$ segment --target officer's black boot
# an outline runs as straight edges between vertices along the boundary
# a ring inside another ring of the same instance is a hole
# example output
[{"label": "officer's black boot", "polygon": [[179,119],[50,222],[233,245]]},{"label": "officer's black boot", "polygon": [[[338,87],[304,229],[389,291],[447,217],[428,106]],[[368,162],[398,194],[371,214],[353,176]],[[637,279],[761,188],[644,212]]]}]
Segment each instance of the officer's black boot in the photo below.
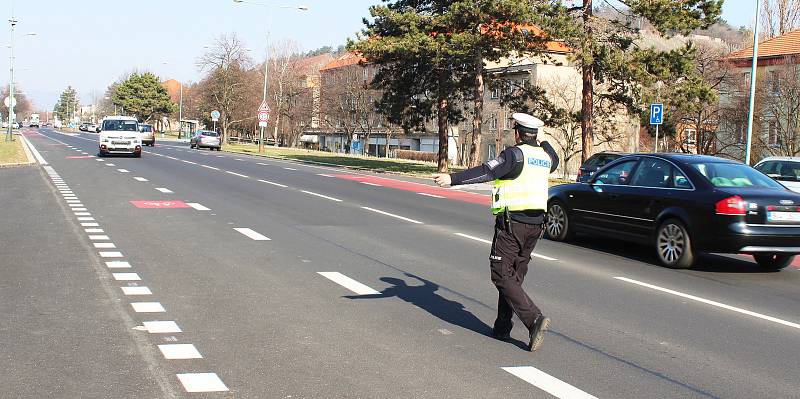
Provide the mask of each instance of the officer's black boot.
[{"label": "officer's black boot", "polygon": [[510,341],[511,337],[510,332],[513,327],[513,323],[512,326],[506,330],[500,330],[496,328],[492,328],[492,334],[491,334],[493,338],[503,341]]},{"label": "officer's black boot", "polygon": [[531,351],[535,351],[539,349],[543,341],[545,331],[549,328],[550,320],[543,315],[539,315],[530,330],[530,340],[528,348]]}]

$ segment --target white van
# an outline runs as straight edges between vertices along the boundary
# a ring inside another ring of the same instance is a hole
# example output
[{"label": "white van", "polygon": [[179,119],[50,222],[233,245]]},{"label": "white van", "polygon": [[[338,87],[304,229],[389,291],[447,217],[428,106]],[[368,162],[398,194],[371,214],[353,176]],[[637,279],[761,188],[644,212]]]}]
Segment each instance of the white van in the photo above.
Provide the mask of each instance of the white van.
[{"label": "white van", "polygon": [[111,116],[103,119],[100,129],[99,136],[99,155],[104,156],[110,154],[131,154],[137,158],[141,157],[142,151],[141,137],[139,131],[138,122],[136,118],[123,116]]}]

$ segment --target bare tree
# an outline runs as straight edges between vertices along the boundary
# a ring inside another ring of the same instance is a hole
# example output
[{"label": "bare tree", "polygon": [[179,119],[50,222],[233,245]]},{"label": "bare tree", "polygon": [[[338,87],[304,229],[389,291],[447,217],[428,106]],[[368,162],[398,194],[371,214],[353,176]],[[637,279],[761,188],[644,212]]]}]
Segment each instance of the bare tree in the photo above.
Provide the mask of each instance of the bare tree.
[{"label": "bare tree", "polygon": [[269,71],[269,102],[273,104],[271,108],[273,117],[271,121],[272,129],[272,136],[277,146],[279,138],[279,129],[283,117],[289,117],[291,108],[295,106],[296,99],[304,88],[300,86],[299,77],[301,71],[298,70],[298,64],[301,58],[298,45],[295,41],[285,40],[270,45],[270,58],[266,60]]},{"label": "bare tree", "polygon": [[321,96],[321,121],[330,128],[337,130],[346,135],[346,145],[350,147],[353,134],[362,126],[369,113],[374,112],[374,96],[369,95],[371,91],[368,87],[369,79],[365,77],[364,71],[367,71],[366,67],[356,64],[346,66],[329,70],[323,73],[323,82]]},{"label": "bare tree", "polygon": [[762,5],[761,22],[764,29],[764,37],[771,38],[783,35],[791,31],[800,27],[800,0],[762,0]]},{"label": "bare tree", "polygon": [[580,80],[576,77],[562,77],[557,75],[541,84],[549,95],[553,104],[564,112],[567,117],[554,119],[548,134],[555,139],[555,147],[560,150],[562,173],[565,178],[571,174],[571,168],[570,161],[581,154],[581,138],[580,121],[577,117],[581,111]]},{"label": "bare tree", "polygon": [[252,81],[247,78],[250,70],[251,61],[243,44],[235,34],[222,34],[210,49],[197,60],[197,66],[203,71],[209,72],[207,76],[201,83],[201,88],[204,94],[206,104],[211,105],[218,109],[221,113],[220,122],[224,139],[228,139],[228,129],[233,124],[245,121],[248,117],[241,115],[235,115],[234,108],[247,100],[247,84]]},{"label": "bare tree", "polygon": [[766,127],[766,134],[762,135],[762,139],[767,139],[764,148],[765,154],[777,156],[797,156],[800,152],[800,56],[788,56],[783,58],[781,64],[775,68],[767,71],[767,78],[761,86],[762,96],[762,127]]}]

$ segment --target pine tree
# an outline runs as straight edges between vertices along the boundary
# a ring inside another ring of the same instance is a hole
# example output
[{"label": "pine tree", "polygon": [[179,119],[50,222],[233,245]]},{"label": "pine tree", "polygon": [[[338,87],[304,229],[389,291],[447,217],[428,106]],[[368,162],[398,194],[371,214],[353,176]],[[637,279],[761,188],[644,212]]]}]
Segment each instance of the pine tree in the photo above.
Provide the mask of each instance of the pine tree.
[{"label": "pine tree", "polygon": [[161,83],[157,76],[149,72],[141,74],[137,73],[132,74],[115,88],[112,99],[114,105],[122,107],[126,114],[136,116],[140,121],[145,122],[150,121],[154,116],[171,114],[176,111],[177,105],[172,102],[166,89]]},{"label": "pine tree", "polygon": [[78,111],[80,106],[79,103],[76,90],[69,85],[68,88],[64,90],[54,108],[54,112],[59,120],[64,121],[71,121]]}]

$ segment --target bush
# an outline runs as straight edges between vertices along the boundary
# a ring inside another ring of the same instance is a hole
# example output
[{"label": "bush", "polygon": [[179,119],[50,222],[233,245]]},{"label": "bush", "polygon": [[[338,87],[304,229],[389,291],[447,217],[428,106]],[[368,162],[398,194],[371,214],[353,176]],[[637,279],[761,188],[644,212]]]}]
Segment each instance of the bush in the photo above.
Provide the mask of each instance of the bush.
[{"label": "bush", "polygon": [[438,153],[420,151],[406,150],[401,150],[397,149],[399,150],[394,150],[395,157],[400,159],[404,159],[416,161],[420,161],[436,163],[438,160]]}]

